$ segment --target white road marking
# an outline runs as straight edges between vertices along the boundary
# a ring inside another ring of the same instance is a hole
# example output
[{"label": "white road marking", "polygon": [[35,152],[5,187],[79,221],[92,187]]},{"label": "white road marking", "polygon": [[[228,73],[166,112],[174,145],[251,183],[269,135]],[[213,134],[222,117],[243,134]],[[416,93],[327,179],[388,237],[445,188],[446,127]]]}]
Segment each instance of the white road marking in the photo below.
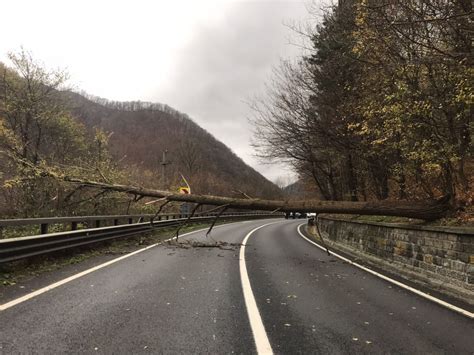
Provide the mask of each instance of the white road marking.
[{"label": "white road marking", "polygon": [[[464,309],[451,304],[433,296],[407,285],[379,273],[342,256],[330,250],[329,253],[342,260],[351,264],[356,267],[365,271],[382,279],[398,286],[404,289],[414,293],[422,297],[438,304],[444,307],[461,314],[469,318],[474,319],[474,313]],[[300,236],[310,243],[325,251],[327,249],[313,241],[308,238],[302,233],[300,229],[305,224],[301,224],[297,226],[297,231]]]},{"label": "white road marking", "polygon": [[267,335],[253,294],[247,270],[245,258],[245,251],[246,243],[250,236],[256,231],[264,227],[279,222],[272,222],[260,226],[254,229],[247,234],[242,242],[239,258],[240,262],[240,273],[243,292],[248,315],[258,354],[273,354],[273,352]]},{"label": "white road marking", "polygon": [[[18,298],[8,302],[0,305],[0,312],[17,305],[42,294],[79,278],[98,270],[142,252],[162,244],[163,243],[174,239],[177,237],[173,237],[158,243],[153,244],[141,249],[135,251],[117,258],[96,266],[64,279],[42,288]],[[204,228],[198,230],[186,233],[179,236],[180,238],[188,235],[196,233],[201,232],[209,228]],[[215,227],[214,229],[219,228],[228,224],[224,224]]]}]

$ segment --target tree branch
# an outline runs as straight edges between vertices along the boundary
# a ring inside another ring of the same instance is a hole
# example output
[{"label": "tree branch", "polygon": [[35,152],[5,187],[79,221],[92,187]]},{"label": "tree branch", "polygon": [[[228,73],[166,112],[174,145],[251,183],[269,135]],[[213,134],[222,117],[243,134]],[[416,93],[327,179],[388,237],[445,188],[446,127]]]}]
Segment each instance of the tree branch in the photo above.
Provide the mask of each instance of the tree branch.
[{"label": "tree branch", "polygon": [[194,208],[191,213],[188,217],[184,222],[180,224],[175,233],[176,235],[176,241],[177,241],[179,236],[179,232],[191,219],[194,215],[197,210],[197,209],[202,205],[198,203]]},{"label": "tree branch", "polygon": [[229,205],[224,205],[217,215],[216,216],[211,225],[209,229],[206,234],[206,237],[210,234],[212,230],[215,225],[215,224],[224,211],[228,208]]}]

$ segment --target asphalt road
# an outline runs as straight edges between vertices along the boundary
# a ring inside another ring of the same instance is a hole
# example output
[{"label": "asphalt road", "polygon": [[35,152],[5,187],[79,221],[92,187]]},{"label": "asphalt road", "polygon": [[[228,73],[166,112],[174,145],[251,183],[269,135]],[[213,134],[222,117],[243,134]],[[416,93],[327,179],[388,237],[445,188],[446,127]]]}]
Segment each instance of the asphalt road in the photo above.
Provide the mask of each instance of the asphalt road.
[{"label": "asphalt road", "polygon": [[[433,353],[472,354],[474,350],[474,321],[393,285],[323,252],[300,237],[295,228],[303,221],[266,220],[235,223],[217,227],[212,234],[213,239],[230,243],[241,243],[248,233],[260,226],[271,223],[251,233],[244,250],[247,273],[251,287],[250,294],[258,310],[248,313],[244,293],[249,291],[242,287],[240,249],[230,245],[220,248],[157,246],[114,263],[8,308],[0,312],[0,353],[90,353],[95,354],[104,353],[249,354],[257,352],[257,347],[267,340],[274,353],[292,354],[365,353]],[[204,231],[186,237],[206,241]],[[261,320],[263,334],[254,331]]]}]

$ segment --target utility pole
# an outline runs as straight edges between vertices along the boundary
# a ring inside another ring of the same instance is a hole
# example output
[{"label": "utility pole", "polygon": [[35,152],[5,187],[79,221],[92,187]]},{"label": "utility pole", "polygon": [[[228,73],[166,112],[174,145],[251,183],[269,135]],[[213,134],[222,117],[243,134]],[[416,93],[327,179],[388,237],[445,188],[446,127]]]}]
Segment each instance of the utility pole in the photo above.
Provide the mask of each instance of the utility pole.
[{"label": "utility pole", "polygon": [[166,148],[163,152],[162,160],[160,164],[162,167],[162,184],[165,189],[166,189],[166,176],[165,174],[166,166],[172,163],[171,162],[166,159],[166,155],[168,152],[168,150]]}]

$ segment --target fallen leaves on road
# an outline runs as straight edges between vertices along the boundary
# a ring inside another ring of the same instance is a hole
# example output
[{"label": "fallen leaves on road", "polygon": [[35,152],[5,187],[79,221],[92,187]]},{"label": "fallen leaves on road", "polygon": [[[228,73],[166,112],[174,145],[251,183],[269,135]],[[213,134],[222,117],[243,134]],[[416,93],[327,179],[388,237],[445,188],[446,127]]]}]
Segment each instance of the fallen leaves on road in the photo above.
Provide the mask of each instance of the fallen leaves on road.
[{"label": "fallen leaves on road", "polygon": [[231,243],[222,241],[204,242],[193,240],[187,240],[181,241],[171,240],[166,242],[167,246],[186,249],[197,248],[218,248],[222,250],[230,250],[234,251],[243,244],[239,243]]}]

